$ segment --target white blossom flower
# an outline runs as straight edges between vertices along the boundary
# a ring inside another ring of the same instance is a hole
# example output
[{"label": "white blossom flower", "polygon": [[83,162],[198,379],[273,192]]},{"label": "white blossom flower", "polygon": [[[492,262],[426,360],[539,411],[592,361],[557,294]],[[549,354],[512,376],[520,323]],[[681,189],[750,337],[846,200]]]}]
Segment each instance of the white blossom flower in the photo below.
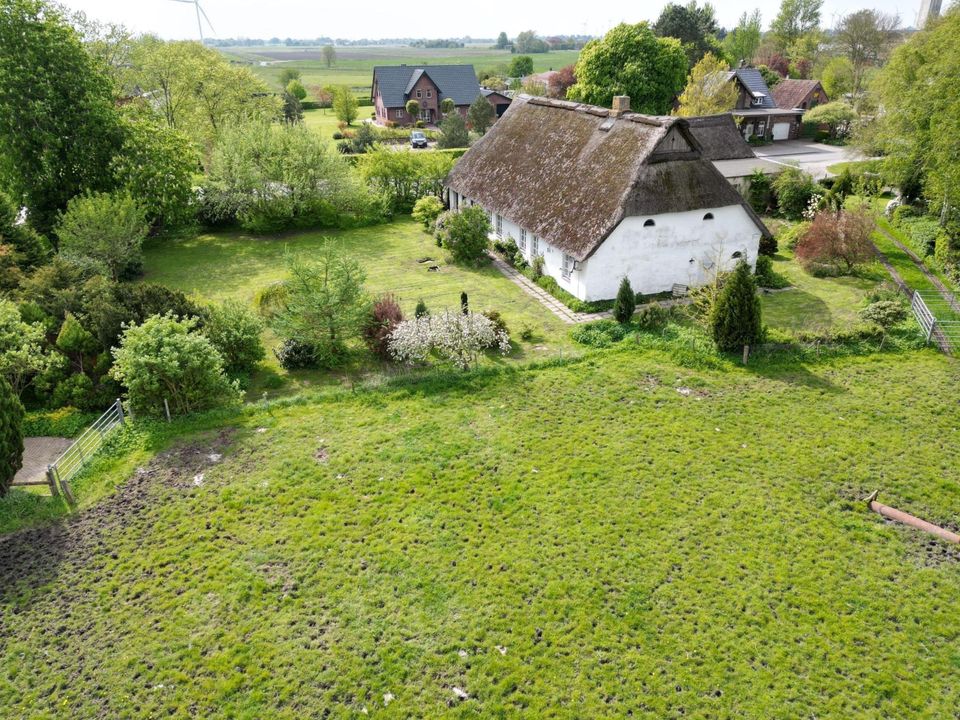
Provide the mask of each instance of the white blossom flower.
[{"label": "white blossom flower", "polygon": [[389,342],[390,353],[397,361],[409,363],[422,362],[432,353],[462,369],[468,369],[484,349],[496,348],[503,356],[510,351],[510,339],[505,331],[497,329],[496,325],[484,315],[471,313],[466,315],[449,309],[440,314],[411,319],[400,323],[392,333]]}]

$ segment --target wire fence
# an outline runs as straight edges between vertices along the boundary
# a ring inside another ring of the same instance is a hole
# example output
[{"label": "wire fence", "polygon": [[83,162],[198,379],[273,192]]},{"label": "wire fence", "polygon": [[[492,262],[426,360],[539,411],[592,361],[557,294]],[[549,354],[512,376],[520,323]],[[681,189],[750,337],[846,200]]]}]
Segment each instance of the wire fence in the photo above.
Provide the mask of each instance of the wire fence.
[{"label": "wire fence", "polygon": [[47,467],[47,476],[52,493],[56,494],[58,485],[67,500],[73,505],[74,499],[68,483],[74,478],[102,447],[107,437],[113,429],[125,423],[125,416],[121,401],[117,399],[93,424],[84,431],[60,457]]},{"label": "wire fence", "polygon": [[937,293],[923,293],[915,290],[911,298],[911,307],[928,343],[932,341],[936,343],[944,353],[953,354],[960,346],[960,317],[954,303]]}]

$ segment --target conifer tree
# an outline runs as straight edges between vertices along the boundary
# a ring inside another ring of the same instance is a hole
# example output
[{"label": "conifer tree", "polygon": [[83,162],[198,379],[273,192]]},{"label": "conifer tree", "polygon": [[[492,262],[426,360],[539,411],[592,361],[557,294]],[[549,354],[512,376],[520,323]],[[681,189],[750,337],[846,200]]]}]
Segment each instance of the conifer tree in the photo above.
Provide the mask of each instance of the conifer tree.
[{"label": "conifer tree", "polygon": [[629,322],[633,315],[636,307],[636,297],[628,278],[625,275],[620,284],[613,308],[613,315],[616,320],[621,323],[625,323]]},{"label": "conifer tree", "polygon": [[21,467],[24,448],[22,430],[24,411],[19,400],[10,385],[0,376],[0,496],[5,495],[16,473]]},{"label": "conifer tree", "polygon": [[762,338],[761,307],[754,278],[749,266],[745,260],[740,260],[731,276],[724,285],[714,306],[711,318],[711,324],[714,340],[721,351],[734,351],[743,348],[745,363],[749,352],[749,347],[757,343]]}]

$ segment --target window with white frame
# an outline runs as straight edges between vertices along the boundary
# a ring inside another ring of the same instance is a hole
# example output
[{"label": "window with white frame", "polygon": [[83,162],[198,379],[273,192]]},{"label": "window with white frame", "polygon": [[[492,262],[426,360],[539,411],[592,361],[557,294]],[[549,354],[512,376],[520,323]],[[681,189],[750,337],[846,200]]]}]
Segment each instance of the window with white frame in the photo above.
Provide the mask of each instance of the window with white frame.
[{"label": "window with white frame", "polygon": [[418,89],[416,92],[417,99],[422,98],[422,91]]},{"label": "window with white frame", "polygon": [[404,114],[404,110],[402,108],[398,108],[395,112],[395,117],[398,119],[402,119]]},{"label": "window with white frame", "polygon": [[526,249],[527,231],[521,228],[519,232],[518,248],[523,251],[527,250]]},{"label": "window with white frame", "polygon": [[426,96],[428,99],[432,98],[432,90],[428,89],[426,92]]},{"label": "window with white frame", "polygon": [[534,235],[533,234],[531,242],[531,255],[536,257],[539,253],[539,240],[538,236]]},{"label": "window with white frame", "polygon": [[564,252],[562,263],[561,273],[564,278],[569,279],[572,272],[575,268],[575,262],[573,257],[565,253]]},{"label": "window with white frame", "polygon": [[495,232],[498,237],[502,237],[503,219],[501,215],[497,214],[495,218]]}]

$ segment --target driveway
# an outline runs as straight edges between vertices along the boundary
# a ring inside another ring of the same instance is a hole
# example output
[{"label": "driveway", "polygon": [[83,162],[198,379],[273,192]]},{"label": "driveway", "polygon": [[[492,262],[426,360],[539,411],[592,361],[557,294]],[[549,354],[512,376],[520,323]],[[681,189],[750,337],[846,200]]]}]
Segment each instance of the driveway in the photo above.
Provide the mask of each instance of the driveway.
[{"label": "driveway", "polygon": [[775,163],[797,166],[817,179],[828,176],[827,167],[836,163],[863,160],[864,156],[854,147],[840,147],[818,143],[811,140],[789,140],[776,142],[769,145],[753,148],[756,156]]}]

